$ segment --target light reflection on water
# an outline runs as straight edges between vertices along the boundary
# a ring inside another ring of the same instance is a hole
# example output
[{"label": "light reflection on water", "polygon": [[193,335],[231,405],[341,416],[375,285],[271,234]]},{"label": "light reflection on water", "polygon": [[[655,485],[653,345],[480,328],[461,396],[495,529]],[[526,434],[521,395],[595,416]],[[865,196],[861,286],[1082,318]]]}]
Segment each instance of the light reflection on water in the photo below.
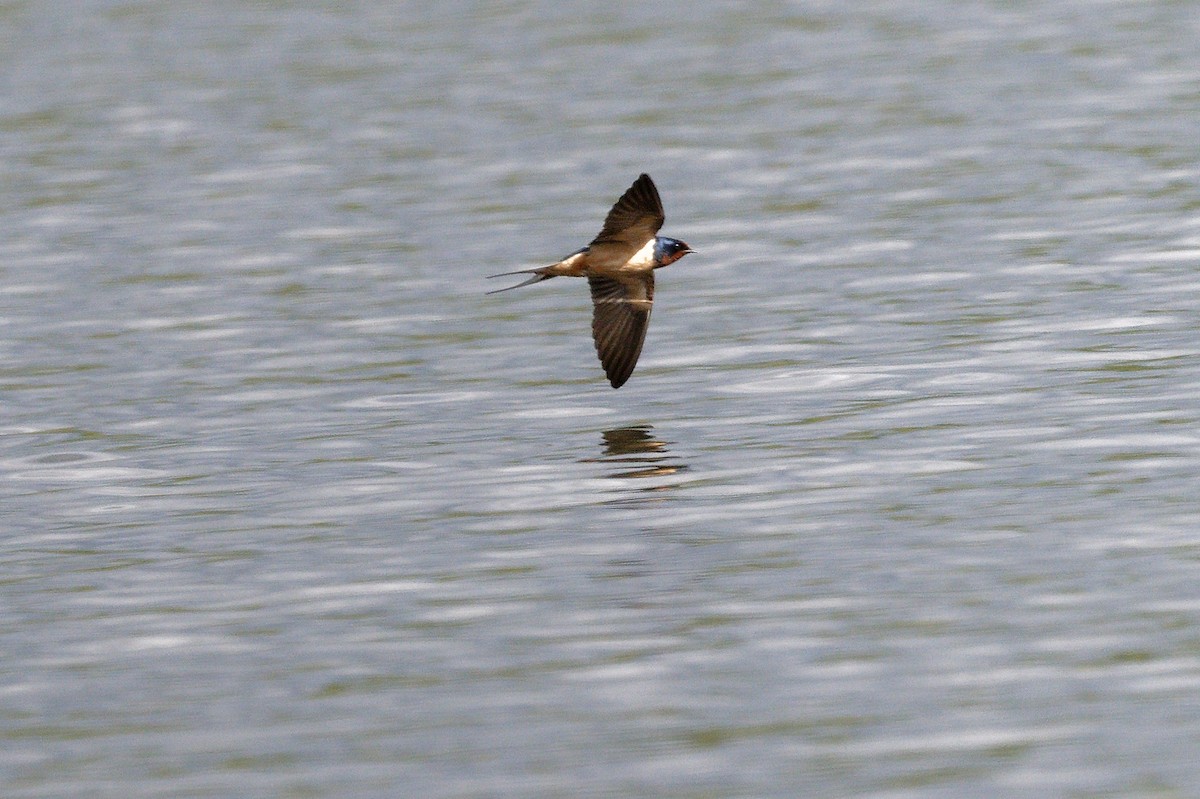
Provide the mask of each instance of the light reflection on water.
[{"label": "light reflection on water", "polygon": [[[801,8],[660,4],[639,9],[444,3],[436,7],[89,6],[69,15],[37,2],[0,6],[9,89],[0,111],[0,393],[0,645],[0,766],[7,796],[747,796],[1184,795],[1196,785],[1196,477],[1200,470],[1196,187],[1197,29],[1188,4],[941,6],[905,2]],[[532,286],[518,302],[486,297],[484,275],[543,264],[586,241],[615,196],[643,169],[660,185],[671,231],[702,251],[660,275],[653,323],[635,377],[617,393],[604,383],[590,343],[588,300],[578,281]]]}]

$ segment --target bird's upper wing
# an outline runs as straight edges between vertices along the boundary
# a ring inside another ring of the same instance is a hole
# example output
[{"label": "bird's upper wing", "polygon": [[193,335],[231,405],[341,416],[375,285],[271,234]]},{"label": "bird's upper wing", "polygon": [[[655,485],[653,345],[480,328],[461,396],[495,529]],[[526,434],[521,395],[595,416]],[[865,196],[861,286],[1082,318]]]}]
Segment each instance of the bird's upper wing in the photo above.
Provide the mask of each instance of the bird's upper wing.
[{"label": "bird's upper wing", "polygon": [[641,352],[653,304],[654,278],[652,271],[643,273],[622,275],[620,279],[593,275],[588,277],[594,307],[593,334],[596,351],[613,388],[618,388],[625,383],[633,371]]},{"label": "bird's upper wing", "polygon": [[629,250],[623,261],[627,260],[655,236],[664,223],[665,217],[660,197],[654,183],[647,174],[641,174],[619,199],[608,213],[601,231],[588,247],[595,252],[597,247],[614,250],[614,256],[618,250]]}]

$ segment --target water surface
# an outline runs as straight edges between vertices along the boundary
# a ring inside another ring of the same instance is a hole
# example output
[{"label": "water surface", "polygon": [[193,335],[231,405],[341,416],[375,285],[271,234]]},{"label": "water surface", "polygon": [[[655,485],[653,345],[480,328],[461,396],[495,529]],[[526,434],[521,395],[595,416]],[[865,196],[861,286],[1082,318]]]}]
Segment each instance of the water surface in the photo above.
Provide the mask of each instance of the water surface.
[{"label": "water surface", "polygon": [[[174,4],[95,2],[65,9],[39,1],[0,5],[0,396],[0,773],[6,797],[581,797],[1187,797],[1200,785],[1200,602],[1197,597],[1200,448],[1200,230],[1195,142],[1200,139],[1200,25],[1188,4],[725,4],[600,8],[578,3]],[[701,251],[659,274],[655,317],[635,376],[614,393],[594,358],[585,285],[565,279],[490,297],[484,275],[548,263],[589,241],[613,201],[642,170],[654,175],[667,207],[666,232]]]}]

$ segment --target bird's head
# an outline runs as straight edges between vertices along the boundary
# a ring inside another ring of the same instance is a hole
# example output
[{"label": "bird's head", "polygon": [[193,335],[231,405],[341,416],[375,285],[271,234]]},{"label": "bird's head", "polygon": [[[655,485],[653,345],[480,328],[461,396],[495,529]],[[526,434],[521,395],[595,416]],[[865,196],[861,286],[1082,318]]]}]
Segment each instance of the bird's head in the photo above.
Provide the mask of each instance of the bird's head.
[{"label": "bird's head", "polygon": [[655,244],[654,255],[656,268],[669,265],[677,261],[687,254],[696,252],[683,242],[669,237],[657,237]]}]

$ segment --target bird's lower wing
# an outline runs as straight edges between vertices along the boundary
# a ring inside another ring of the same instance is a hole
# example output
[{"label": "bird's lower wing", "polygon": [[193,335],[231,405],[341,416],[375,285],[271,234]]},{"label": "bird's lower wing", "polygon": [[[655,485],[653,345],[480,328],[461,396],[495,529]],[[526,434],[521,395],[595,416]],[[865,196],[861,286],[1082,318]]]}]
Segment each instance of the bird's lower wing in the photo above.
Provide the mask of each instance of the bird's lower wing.
[{"label": "bird's lower wing", "polygon": [[594,307],[593,334],[596,351],[612,387],[617,389],[626,382],[633,371],[641,352],[653,303],[654,278],[652,271],[619,279],[599,276],[588,276]]}]

